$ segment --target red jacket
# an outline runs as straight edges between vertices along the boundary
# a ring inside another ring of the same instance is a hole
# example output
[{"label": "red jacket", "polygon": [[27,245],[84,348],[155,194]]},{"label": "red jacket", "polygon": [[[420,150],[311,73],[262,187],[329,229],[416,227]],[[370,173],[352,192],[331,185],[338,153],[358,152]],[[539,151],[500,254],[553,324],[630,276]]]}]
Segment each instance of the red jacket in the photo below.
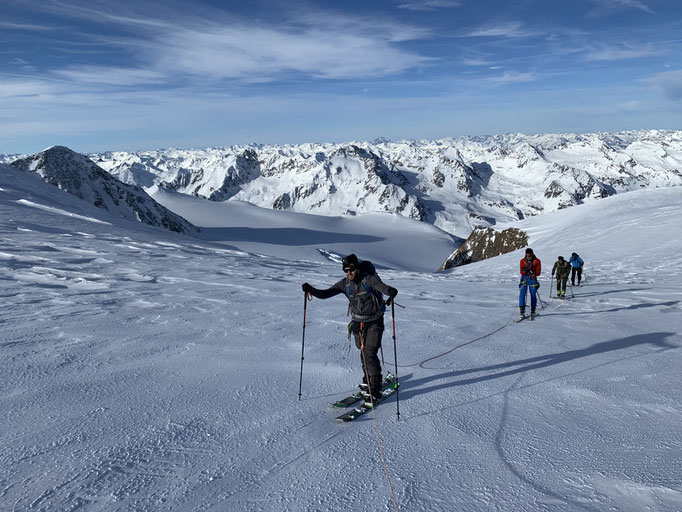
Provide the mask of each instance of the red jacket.
[{"label": "red jacket", "polygon": [[530,261],[525,258],[521,259],[520,264],[520,272],[522,276],[531,277],[536,277],[540,275],[541,271],[541,261],[534,256]]}]

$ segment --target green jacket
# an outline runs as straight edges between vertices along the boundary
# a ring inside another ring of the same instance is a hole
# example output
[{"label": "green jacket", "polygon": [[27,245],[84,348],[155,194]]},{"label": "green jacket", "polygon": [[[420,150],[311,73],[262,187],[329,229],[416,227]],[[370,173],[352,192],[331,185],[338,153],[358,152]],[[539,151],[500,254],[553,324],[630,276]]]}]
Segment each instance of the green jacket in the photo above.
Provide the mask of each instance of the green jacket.
[{"label": "green jacket", "polygon": [[554,264],[552,271],[553,276],[556,272],[557,277],[563,276],[567,276],[570,272],[571,266],[566,260],[560,261],[562,260],[557,260]]}]

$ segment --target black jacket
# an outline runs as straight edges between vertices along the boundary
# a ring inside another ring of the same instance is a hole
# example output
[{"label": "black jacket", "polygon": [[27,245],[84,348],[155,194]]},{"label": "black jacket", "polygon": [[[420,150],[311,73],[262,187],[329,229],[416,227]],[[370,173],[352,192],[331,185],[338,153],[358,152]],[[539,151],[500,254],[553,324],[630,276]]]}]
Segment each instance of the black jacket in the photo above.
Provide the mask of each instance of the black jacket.
[{"label": "black jacket", "polygon": [[349,300],[351,316],[354,321],[369,322],[382,317],[385,309],[385,303],[382,294],[390,296],[395,289],[383,283],[376,274],[366,274],[358,276],[353,282],[346,277],[336,283],[330,288],[323,290],[312,288],[310,292],[314,297],[322,299],[330,298],[339,294],[345,294]]}]

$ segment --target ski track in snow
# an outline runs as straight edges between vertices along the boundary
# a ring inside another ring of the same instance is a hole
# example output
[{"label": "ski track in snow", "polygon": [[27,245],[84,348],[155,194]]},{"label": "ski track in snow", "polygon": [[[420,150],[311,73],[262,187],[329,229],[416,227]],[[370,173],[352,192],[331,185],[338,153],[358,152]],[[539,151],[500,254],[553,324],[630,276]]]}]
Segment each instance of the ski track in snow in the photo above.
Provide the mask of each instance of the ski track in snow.
[{"label": "ski track in snow", "polygon": [[[300,284],[329,285],[340,279],[338,264],[317,259],[297,261],[261,256],[151,230],[138,233],[126,227],[98,225],[77,217],[56,221],[54,212],[38,210],[22,218],[0,197],[0,295],[3,299],[0,380],[0,510],[208,510],[271,511],[394,510],[380,458],[371,413],[349,424],[337,424],[328,403],[350,392],[360,376],[358,351],[345,339],[346,305],[343,298],[308,302],[302,400],[298,401],[302,316]],[[682,503],[680,369],[682,341],[681,236],[664,223],[682,210],[681,203],[664,194],[666,216],[644,215],[641,225],[628,218],[610,235],[591,231],[587,222],[580,252],[586,259],[586,286],[572,288],[574,297],[562,301],[549,297],[553,244],[535,245],[545,265],[539,294],[544,304],[536,321],[511,324],[516,311],[518,252],[440,275],[382,269],[381,277],[399,289],[397,315],[401,421],[397,423],[395,398],[378,407],[376,413],[389,472],[401,510],[677,511]],[[389,314],[383,346],[386,370],[392,370],[393,352]],[[613,249],[613,240],[621,240],[622,259],[599,256]],[[557,230],[556,215],[545,220],[548,231]],[[456,346],[449,354],[421,363]]]}]

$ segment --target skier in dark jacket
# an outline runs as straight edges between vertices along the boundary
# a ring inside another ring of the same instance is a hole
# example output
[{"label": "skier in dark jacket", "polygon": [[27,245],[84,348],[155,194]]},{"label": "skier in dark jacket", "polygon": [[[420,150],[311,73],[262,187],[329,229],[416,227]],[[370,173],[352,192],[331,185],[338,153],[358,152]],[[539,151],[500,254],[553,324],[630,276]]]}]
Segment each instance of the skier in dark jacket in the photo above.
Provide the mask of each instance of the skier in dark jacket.
[{"label": "skier in dark jacket", "polygon": [[563,256],[558,256],[558,260],[554,264],[552,271],[552,277],[556,274],[557,288],[557,297],[562,299],[565,297],[566,287],[567,282],[571,267],[571,265],[565,260]]},{"label": "skier in dark jacket", "polygon": [[577,253],[574,252],[569,260],[572,267],[571,272],[571,285],[574,286],[576,285],[575,280],[577,273],[578,281],[578,286],[580,286],[580,282],[582,277],[582,270],[584,262]]},{"label": "skier in dark jacket", "polygon": [[537,279],[541,272],[541,261],[535,257],[533,250],[527,247],[524,258],[520,262],[520,269],[521,279],[519,285],[520,292],[519,297],[520,317],[525,318],[526,298],[527,290],[530,290],[531,298],[531,316],[535,316],[537,300],[537,290],[539,287],[539,283]]},{"label": "skier in dark jacket", "polygon": [[[317,298],[326,299],[341,294],[345,294],[349,301],[349,307],[352,317],[351,328],[354,335],[356,347],[361,350],[361,360],[363,371],[363,384],[359,386],[365,395],[366,402],[371,405],[374,400],[381,398],[382,384],[382,371],[378,354],[384,329],[384,312],[386,304],[382,295],[388,295],[392,301],[399,291],[394,288],[383,283],[376,273],[362,266],[355,254],[351,254],[343,258],[343,270],[347,276],[327,289],[316,289],[306,282],[301,286],[304,292]],[[373,271],[373,265],[368,265]]]}]

